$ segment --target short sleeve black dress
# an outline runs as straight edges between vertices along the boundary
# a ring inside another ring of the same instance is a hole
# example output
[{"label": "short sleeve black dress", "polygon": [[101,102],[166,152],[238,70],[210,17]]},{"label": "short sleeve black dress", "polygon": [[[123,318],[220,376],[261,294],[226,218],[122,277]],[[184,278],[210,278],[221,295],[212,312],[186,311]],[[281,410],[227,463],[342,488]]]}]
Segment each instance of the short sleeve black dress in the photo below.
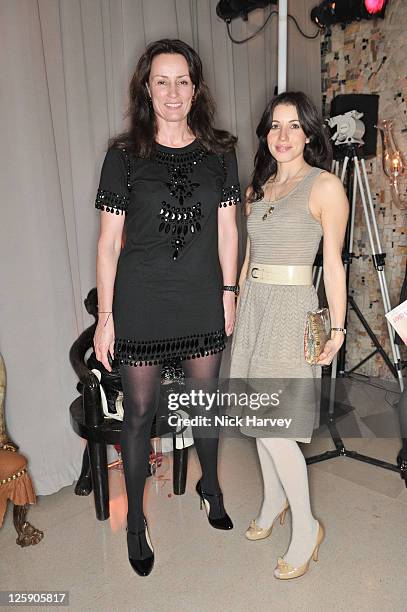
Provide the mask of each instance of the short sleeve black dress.
[{"label": "short sleeve black dress", "polygon": [[189,359],[219,352],[225,348],[225,337],[222,291],[223,280],[218,255],[218,216],[226,206],[240,202],[240,191],[235,151],[218,154],[206,151],[197,139],[183,148],[170,148],[157,143],[150,159],[140,159],[123,148],[108,149],[103,165],[95,204],[96,208],[115,214],[125,214],[125,243],[119,258],[114,288],[113,309],[115,332],[114,358],[119,364],[140,365],[160,364],[173,359]]}]

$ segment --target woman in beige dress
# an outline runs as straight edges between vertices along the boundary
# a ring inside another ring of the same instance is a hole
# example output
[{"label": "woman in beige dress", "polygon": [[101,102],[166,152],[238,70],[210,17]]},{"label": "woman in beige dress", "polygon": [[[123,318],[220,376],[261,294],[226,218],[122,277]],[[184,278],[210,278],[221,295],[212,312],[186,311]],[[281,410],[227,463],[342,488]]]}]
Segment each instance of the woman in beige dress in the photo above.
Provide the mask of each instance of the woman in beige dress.
[{"label": "woman in beige dress", "polygon": [[[246,208],[248,237],[246,255],[240,277],[241,292],[232,347],[231,378],[268,380],[272,387],[272,379],[279,379],[279,384],[289,381],[295,392],[290,395],[289,416],[298,421],[305,420],[300,429],[290,437],[290,429],[284,439],[280,434],[259,432],[255,428],[247,434],[255,436],[264,484],[264,497],[261,510],[246,532],[246,537],[251,540],[262,539],[270,535],[274,521],[279,517],[282,523],[289,507],[292,514],[292,535],[290,545],[284,556],[279,558],[274,573],[276,578],[289,580],[307,572],[311,558],[317,560],[318,550],[324,536],[323,526],[313,516],[310,505],[306,462],[297,442],[310,442],[319,399],[316,391],[321,374],[321,366],[330,364],[343,343],[345,331],[346,292],[345,275],[341,254],[348,216],[348,202],[341,181],[328,171],[331,158],[330,144],[314,104],[302,92],[285,92],[273,99],[267,107],[257,129],[259,144],[251,183],[246,192]],[[305,362],[303,340],[307,312],[318,307],[317,295],[312,282],[312,267],[322,235],[323,239],[324,282],[331,318],[331,335],[316,366]]]}]

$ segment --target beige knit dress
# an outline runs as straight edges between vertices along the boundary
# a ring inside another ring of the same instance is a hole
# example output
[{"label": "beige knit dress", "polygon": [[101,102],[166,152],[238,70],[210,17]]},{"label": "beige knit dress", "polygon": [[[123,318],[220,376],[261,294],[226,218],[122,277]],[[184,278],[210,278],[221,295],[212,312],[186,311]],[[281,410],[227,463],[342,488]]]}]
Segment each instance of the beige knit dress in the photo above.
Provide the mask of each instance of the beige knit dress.
[{"label": "beige knit dress", "polygon": [[[276,436],[289,438],[308,443],[319,420],[319,408],[321,367],[307,364],[304,357],[304,332],[307,312],[318,307],[318,299],[314,286],[294,285],[276,285],[257,282],[248,277],[244,283],[238,309],[235,330],[233,335],[230,378],[244,379],[250,383],[249,388],[260,391],[280,392],[281,401],[278,408],[256,410],[256,416],[271,416],[292,418],[292,425],[286,430],[243,425],[240,430],[248,436]],[[322,235],[322,227],[310,213],[308,205],[311,188],[316,178],[323,170],[313,167],[288,195],[271,202],[263,200],[253,203],[247,222],[247,228],[250,239],[250,263],[284,265],[313,265]],[[263,216],[272,204],[275,210],[263,221]]]}]

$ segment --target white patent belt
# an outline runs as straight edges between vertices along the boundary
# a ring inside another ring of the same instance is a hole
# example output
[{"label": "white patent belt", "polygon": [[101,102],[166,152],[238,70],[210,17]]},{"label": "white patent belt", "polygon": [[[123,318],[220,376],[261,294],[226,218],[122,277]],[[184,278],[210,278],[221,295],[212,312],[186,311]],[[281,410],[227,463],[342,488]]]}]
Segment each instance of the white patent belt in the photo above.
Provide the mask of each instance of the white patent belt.
[{"label": "white patent belt", "polygon": [[309,265],[300,265],[296,266],[292,265],[284,265],[262,264],[251,263],[249,266],[247,278],[252,281],[270,284],[285,285],[312,285],[313,283],[312,275],[313,271],[313,267]]}]

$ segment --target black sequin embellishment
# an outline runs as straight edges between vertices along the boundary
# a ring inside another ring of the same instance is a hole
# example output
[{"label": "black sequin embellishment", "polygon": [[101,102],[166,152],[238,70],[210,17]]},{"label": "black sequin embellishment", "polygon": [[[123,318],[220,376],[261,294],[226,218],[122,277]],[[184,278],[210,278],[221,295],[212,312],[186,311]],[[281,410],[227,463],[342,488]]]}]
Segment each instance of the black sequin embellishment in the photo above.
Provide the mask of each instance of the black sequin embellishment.
[{"label": "black sequin embellishment", "polygon": [[160,219],[159,232],[167,233],[171,237],[172,257],[174,261],[178,258],[180,250],[184,247],[187,235],[198,233],[201,229],[200,221],[204,216],[199,202],[192,206],[185,206],[185,201],[191,198],[195,190],[201,185],[193,180],[192,175],[195,167],[207,157],[208,152],[199,147],[193,151],[186,153],[169,153],[156,150],[153,155],[153,159],[168,169],[168,179],[167,186],[171,195],[178,200],[178,206],[173,206],[165,201],[162,202],[162,206],[158,216]]},{"label": "black sequin embellishment", "polygon": [[233,185],[222,188],[222,200],[218,207],[224,207],[236,204],[241,201],[241,193],[240,186],[239,184]]},{"label": "black sequin embellishment", "polygon": [[180,250],[185,245],[185,238],[188,233],[195,234],[201,230],[200,220],[203,216],[200,202],[194,205],[186,207],[178,206],[172,206],[164,200],[158,217],[162,220],[159,226],[159,232],[169,233],[172,236],[171,245],[173,249],[173,259],[176,260]]},{"label": "black sequin embellishment", "polygon": [[200,183],[192,182],[187,173],[189,171],[184,168],[186,167],[177,166],[167,168],[168,169],[170,180],[167,184],[168,187],[172,196],[178,199],[181,206],[183,205],[185,198],[190,198],[194,190],[198,187]]},{"label": "black sequin embellishment", "polygon": [[226,347],[226,336],[224,328],[216,331],[207,333],[195,334],[184,336],[144,341],[116,338],[114,348],[114,353],[115,359],[118,359],[120,364],[136,366],[161,364],[171,359],[193,359],[220,352]]},{"label": "black sequin embellishment", "polygon": [[98,189],[95,203],[95,207],[101,210],[117,214],[124,214],[127,210],[129,202],[129,198],[106,190]]},{"label": "black sequin embellishment", "polygon": [[[120,195],[107,190],[98,189],[96,197],[95,206],[98,209],[117,214],[126,214],[130,200],[129,196],[125,195]],[[131,192],[130,173],[130,161],[128,153],[125,148],[121,148],[125,160],[126,168],[126,183],[128,191]]]}]

